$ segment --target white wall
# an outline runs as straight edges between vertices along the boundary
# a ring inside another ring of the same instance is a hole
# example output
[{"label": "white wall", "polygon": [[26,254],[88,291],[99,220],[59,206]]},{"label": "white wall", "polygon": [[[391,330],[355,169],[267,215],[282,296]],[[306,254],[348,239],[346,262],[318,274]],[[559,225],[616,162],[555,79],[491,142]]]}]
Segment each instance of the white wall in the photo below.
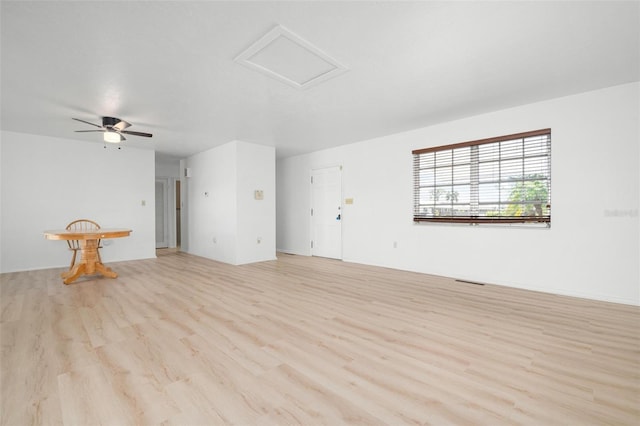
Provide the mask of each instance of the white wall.
[{"label": "white wall", "polygon": [[[286,253],[310,255],[311,227],[310,217],[311,199],[310,183],[312,156],[314,164],[319,161],[317,157],[327,153],[320,151],[311,156],[307,155],[283,159],[279,159],[276,164],[276,186],[277,190],[276,205],[276,216],[277,220],[276,227],[277,232],[276,243],[277,250]],[[343,234],[346,232],[343,219]],[[327,152],[331,155],[331,151]]]},{"label": "white wall", "polygon": [[[275,259],[275,151],[273,147],[267,147],[238,141],[234,141],[187,158],[186,167],[190,168],[192,176],[187,179],[188,227],[188,252],[197,255],[232,264],[240,264]],[[263,189],[266,198],[261,201],[253,200],[254,189]],[[257,243],[257,237],[261,237],[261,244]]]},{"label": "white wall", "polygon": [[194,254],[228,263],[235,263],[236,243],[236,223],[237,225],[235,196],[236,188],[236,155],[235,144],[229,143],[195,155],[188,158],[186,167],[191,168],[191,176],[188,180],[188,189],[187,202],[189,206],[188,211],[189,232],[188,236],[189,244],[188,252]]},{"label": "white wall", "polygon": [[[236,264],[242,264],[275,259],[276,235],[276,221],[275,210],[276,196],[275,173],[275,148],[237,141],[237,210],[238,226],[237,253]],[[263,200],[256,200],[254,194],[256,190],[263,191]]]},{"label": "white wall", "polygon": [[180,179],[180,158],[178,158],[162,155],[156,153],[155,162],[155,177],[173,178]]},{"label": "white wall", "polygon": [[[634,83],[496,112],[300,156],[282,159],[277,164],[278,211],[277,246],[280,251],[310,255],[309,170],[331,164],[343,164],[343,198],[354,198],[354,205],[343,205],[343,260],[568,295],[640,305],[639,232],[639,102],[640,84]],[[422,224],[412,223],[412,150],[538,129],[552,128],[552,225],[550,229],[515,227]]]},{"label": "white wall", "polygon": [[[67,266],[71,256],[65,241],[48,241],[43,236],[43,230],[64,228],[72,220],[86,218],[94,220],[104,227],[127,227],[133,230],[131,237],[107,240],[101,254],[104,261],[108,262],[155,257],[154,200],[154,152],[125,147],[121,151],[109,146],[106,150],[101,144],[2,131],[0,142],[1,162],[0,271],[5,272]],[[141,205],[144,199],[146,206]]]}]

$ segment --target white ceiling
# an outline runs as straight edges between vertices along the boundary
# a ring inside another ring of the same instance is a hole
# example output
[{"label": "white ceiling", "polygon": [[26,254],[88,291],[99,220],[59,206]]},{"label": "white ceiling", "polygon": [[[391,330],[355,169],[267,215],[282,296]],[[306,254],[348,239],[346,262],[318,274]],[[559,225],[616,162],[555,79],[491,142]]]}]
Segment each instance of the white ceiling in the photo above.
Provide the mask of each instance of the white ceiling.
[{"label": "white ceiling", "polygon": [[[308,152],[517,105],[633,81],[640,80],[640,2],[521,1],[371,2],[328,2],[86,1],[1,1],[1,129],[102,143],[100,133],[73,133],[90,127],[71,120],[71,116],[99,124],[101,116],[116,116],[133,124],[129,130],[154,133],[152,140],[129,136],[126,145],[152,149],[169,156],[187,156],[236,139],[275,146],[279,157]],[[234,59],[278,24],[284,26],[346,66],[350,71],[310,88],[300,90],[241,65]]]}]

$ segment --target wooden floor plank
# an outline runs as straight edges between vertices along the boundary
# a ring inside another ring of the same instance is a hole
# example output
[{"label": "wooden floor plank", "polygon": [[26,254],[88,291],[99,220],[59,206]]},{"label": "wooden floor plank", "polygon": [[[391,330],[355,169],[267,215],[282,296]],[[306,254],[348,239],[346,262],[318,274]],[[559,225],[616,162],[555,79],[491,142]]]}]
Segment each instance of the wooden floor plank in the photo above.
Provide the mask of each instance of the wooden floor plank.
[{"label": "wooden floor plank", "polygon": [[233,266],[178,252],[159,252],[159,258],[111,264],[119,278],[86,277],[66,286],[59,279],[60,269],[0,274],[0,357],[1,388],[0,425],[37,425],[116,424],[120,425],[237,424],[247,425],[430,424],[559,424],[640,424],[640,308],[490,285],[479,286],[440,277],[317,258],[279,254],[275,261]]}]

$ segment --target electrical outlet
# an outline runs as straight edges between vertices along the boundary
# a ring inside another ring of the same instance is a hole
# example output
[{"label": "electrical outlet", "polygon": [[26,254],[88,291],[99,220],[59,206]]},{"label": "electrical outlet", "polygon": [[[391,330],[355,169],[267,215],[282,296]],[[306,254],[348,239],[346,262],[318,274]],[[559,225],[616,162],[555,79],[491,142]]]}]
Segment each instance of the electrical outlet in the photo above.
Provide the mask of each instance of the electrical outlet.
[{"label": "electrical outlet", "polygon": [[261,244],[261,237],[257,237],[257,244]]}]

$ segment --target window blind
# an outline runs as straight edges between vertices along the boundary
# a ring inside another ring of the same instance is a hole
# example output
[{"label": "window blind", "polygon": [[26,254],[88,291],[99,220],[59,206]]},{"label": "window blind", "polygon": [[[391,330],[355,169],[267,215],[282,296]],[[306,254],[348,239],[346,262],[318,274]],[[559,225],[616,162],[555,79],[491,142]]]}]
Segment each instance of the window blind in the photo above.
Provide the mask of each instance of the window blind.
[{"label": "window blind", "polygon": [[518,223],[532,222],[549,224],[551,219],[551,128],[413,151],[414,181],[414,221],[478,223]]}]

